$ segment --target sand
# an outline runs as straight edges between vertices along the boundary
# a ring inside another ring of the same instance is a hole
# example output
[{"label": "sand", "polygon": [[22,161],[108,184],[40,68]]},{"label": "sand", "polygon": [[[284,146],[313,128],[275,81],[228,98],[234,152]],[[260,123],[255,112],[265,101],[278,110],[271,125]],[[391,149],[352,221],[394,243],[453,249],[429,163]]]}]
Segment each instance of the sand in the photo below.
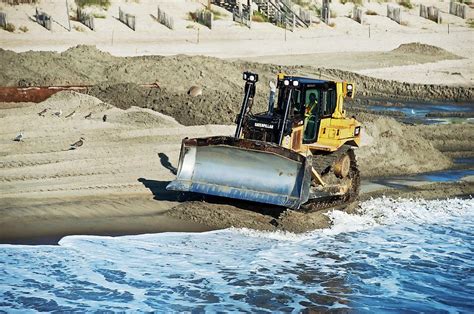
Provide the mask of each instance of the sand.
[{"label": "sand", "polygon": [[[386,176],[404,174],[412,174],[444,169],[451,167],[452,165],[451,159],[435,148],[434,143],[421,136],[419,131],[414,131],[412,127],[401,125],[392,118],[384,117],[368,114],[359,114],[358,117],[363,124],[362,142],[360,147],[357,151],[358,164],[363,177],[382,176]],[[464,127],[472,134],[474,133],[474,127],[469,125]],[[417,129],[425,129],[423,126]],[[431,139],[436,138],[432,135]]]},{"label": "sand", "polygon": [[[125,110],[103,102],[92,96],[67,91],[58,93],[41,103],[2,104],[0,134],[0,162],[2,174],[0,181],[0,238],[2,242],[21,241],[54,241],[66,234],[127,234],[169,231],[200,231],[233,226],[254,228],[262,230],[281,230],[300,232],[329,226],[327,218],[322,212],[304,214],[264,205],[171,192],[164,188],[173,177],[178,158],[181,138],[233,134],[234,126],[219,125],[183,126],[173,118],[147,108],[131,107]],[[407,174],[450,167],[451,163],[435,146],[440,147],[437,138],[425,142],[407,126],[403,126],[391,118],[366,114],[361,117],[366,131],[363,144],[357,152],[362,175],[368,177],[386,172]],[[84,136],[84,145],[75,150],[70,150],[70,144],[76,141]],[[11,141],[20,130],[25,135],[22,142]],[[60,110],[63,114],[59,117],[52,114]],[[37,114],[47,109],[43,117]],[[405,154],[394,154],[402,150]],[[470,182],[467,191],[473,187]],[[73,117],[65,117],[74,112]]]},{"label": "sand", "polygon": [[[38,6],[52,15],[57,22],[50,33],[30,20],[35,6],[1,6],[16,26],[27,26],[30,31],[9,33],[0,29],[0,85],[17,86],[46,85],[91,85],[86,94],[60,93],[40,104],[0,104],[0,212],[0,242],[55,240],[66,234],[126,234],[169,231],[200,231],[233,226],[301,232],[329,226],[322,212],[305,214],[240,202],[168,192],[164,187],[174,176],[181,138],[188,136],[226,135],[233,132],[233,120],[240,106],[242,87],[240,76],[243,70],[255,70],[262,76],[255,111],[265,108],[268,81],[281,69],[287,73],[332,79],[345,79],[356,83],[357,95],[398,99],[442,100],[472,102],[474,98],[474,31],[460,18],[443,14],[444,23],[440,25],[418,17],[418,6],[411,10],[403,9],[404,25],[399,25],[385,17],[385,3],[364,3],[364,8],[377,12],[378,16],[366,16],[361,26],[347,16],[354,4],[332,2],[332,8],[337,14],[334,28],[321,23],[291,32],[267,23],[253,23],[252,30],[235,24],[227,11],[211,30],[186,19],[189,12],[202,7],[202,2],[182,0],[113,1],[109,11],[100,11],[106,18],[96,20],[97,31],[93,32],[73,21],[71,32],[66,29],[65,8],[50,0],[43,0]],[[365,114],[361,111],[355,112],[366,128],[364,144],[357,153],[363,176],[372,177],[382,174],[406,174],[451,167],[451,158],[472,156],[473,124],[424,127],[402,125],[392,119]],[[440,197],[474,194],[472,180],[458,185],[438,184],[401,191],[379,190],[360,198],[394,193],[405,196]],[[172,31],[158,24],[153,16],[158,4],[174,17],[176,26]],[[138,17],[137,32],[132,31],[116,20],[119,6]],[[203,96],[191,97],[186,92],[194,85],[202,88]],[[75,151],[68,148],[82,136],[85,144]],[[144,83],[155,83],[161,88],[150,90],[137,86]],[[26,139],[19,143],[11,141],[22,130]],[[429,0],[413,0],[415,4],[432,4]],[[437,3],[446,13],[449,2]],[[60,109],[62,113],[59,118],[49,114]],[[36,114],[47,108],[45,118]],[[74,117],[64,118],[73,112]]]},{"label": "sand", "polygon": [[[233,126],[212,126],[184,127],[171,118],[151,110],[132,107],[127,110],[118,109],[93,97],[72,92],[62,92],[41,103],[1,110],[2,123],[0,148],[2,169],[0,206],[2,213],[0,238],[8,237],[12,228],[18,228],[19,217],[30,217],[32,221],[46,217],[71,219],[96,217],[100,218],[120,216],[145,216],[169,209],[177,203],[173,197],[169,198],[163,183],[159,184],[161,202],[150,202],[146,206],[146,200],[152,200],[153,196],[148,186],[151,182],[167,182],[175,176],[161,165],[159,154],[176,161],[178,157],[181,139],[186,136],[223,135],[233,133]],[[85,138],[83,146],[75,150],[69,150],[71,144],[81,137]],[[145,201],[133,206],[126,200],[140,194]],[[21,130],[25,139],[21,142],[11,141]],[[59,110],[63,111],[60,118],[51,114]],[[37,114],[47,108],[44,118]],[[55,206],[45,206],[55,201],[60,203]],[[102,122],[103,115],[107,115],[107,122]],[[74,117],[64,118],[74,111]],[[74,200],[82,197],[86,200],[78,202]],[[92,112],[91,118],[84,118]],[[113,200],[120,195],[120,201]]]},{"label": "sand", "polygon": [[[473,85],[474,58],[472,52],[474,45],[474,31],[463,19],[443,13],[443,24],[437,24],[419,17],[419,3],[433,5],[431,0],[414,1],[415,7],[411,10],[403,9],[404,25],[399,25],[386,17],[386,3],[366,2],[362,7],[377,12],[378,16],[366,16],[362,25],[355,22],[348,16],[353,7],[353,3],[342,4],[334,2],[330,5],[337,16],[333,21],[336,27],[330,27],[322,23],[314,23],[308,28],[299,28],[292,32],[268,23],[253,23],[251,29],[233,23],[231,13],[213,5],[213,9],[223,13],[219,20],[214,21],[212,30],[188,20],[188,13],[202,7],[205,2],[182,0],[111,1],[113,5],[106,11],[88,8],[106,17],[96,20],[97,30],[92,32],[76,21],[71,22],[71,31],[66,30],[68,26],[65,7],[52,0],[42,0],[38,6],[52,15],[58,23],[54,23],[52,32],[46,30],[31,20],[36,6],[23,5],[17,6],[1,5],[17,28],[15,33],[0,31],[0,47],[18,52],[32,50],[64,51],[78,44],[93,45],[116,56],[171,55],[183,54],[212,56],[222,58],[254,58],[257,62],[259,57],[273,56],[272,63],[285,64],[293,57],[303,56],[304,61],[297,64],[315,65],[327,68],[357,69],[368,75],[380,78],[389,78],[402,82],[408,81],[420,84]],[[402,44],[416,42],[441,48],[464,59],[457,60],[428,56],[423,53],[413,54],[403,60],[392,55],[384,55]],[[138,19],[137,30],[133,31],[117,20],[119,6],[127,12],[135,14]],[[154,19],[158,5],[175,19],[175,30],[169,30]],[[448,12],[449,2],[437,2],[444,12]],[[21,26],[27,26],[29,30],[25,34],[17,29]],[[71,13],[75,5],[70,0]],[[408,63],[410,68],[403,68]]]},{"label": "sand", "polygon": [[[10,51],[0,50],[0,66],[7,70],[0,72],[0,85],[20,86],[55,85],[92,85],[87,92],[103,101],[120,108],[135,106],[152,109],[174,117],[177,121],[184,125],[225,124],[233,123],[236,115],[240,109],[242,89],[241,73],[245,70],[255,71],[260,75],[254,112],[260,112],[266,109],[266,101],[269,90],[267,82],[274,78],[279,70],[279,66],[243,61],[227,61],[215,58],[198,56],[180,56],[166,57],[160,56],[124,57],[116,57],[90,46],[78,46],[61,53],[49,52],[39,52],[15,53]],[[399,99],[437,99],[459,101],[471,101],[474,97],[474,87],[449,86],[410,84],[372,78],[351,72],[335,69],[315,68],[311,66],[293,66],[285,68],[286,73],[335,80],[347,80],[356,84],[356,94],[360,95]],[[403,51],[429,56],[429,53],[422,54],[423,49],[431,52],[433,56],[454,57],[449,53],[439,48],[418,44],[410,44],[396,48]],[[187,94],[190,87],[196,85],[202,88],[202,96],[192,97]],[[159,89],[145,89],[136,84],[158,84]]]}]

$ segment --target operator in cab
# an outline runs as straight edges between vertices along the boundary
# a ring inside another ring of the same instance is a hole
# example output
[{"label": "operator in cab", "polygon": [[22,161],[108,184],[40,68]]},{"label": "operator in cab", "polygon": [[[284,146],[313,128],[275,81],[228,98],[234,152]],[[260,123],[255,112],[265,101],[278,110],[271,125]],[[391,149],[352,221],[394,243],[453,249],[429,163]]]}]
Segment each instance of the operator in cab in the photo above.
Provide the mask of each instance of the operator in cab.
[{"label": "operator in cab", "polygon": [[305,106],[304,132],[304,137],[305,139],[309,139],[313,138],[316,131],[315,127],[316,127],[314,120],[317,113],[318,107],[317,97],[315,93],[311,92],[309,95],[309,101]]}]

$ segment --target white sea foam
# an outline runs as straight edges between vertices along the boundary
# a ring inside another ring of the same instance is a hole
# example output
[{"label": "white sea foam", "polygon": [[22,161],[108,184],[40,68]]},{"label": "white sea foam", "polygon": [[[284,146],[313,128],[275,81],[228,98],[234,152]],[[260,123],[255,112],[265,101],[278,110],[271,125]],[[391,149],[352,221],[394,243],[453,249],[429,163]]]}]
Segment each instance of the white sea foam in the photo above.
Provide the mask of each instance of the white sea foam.
[{"label": "white sea foam", "polygon": [[434,224],[443,223],[450,219],[462,216],[469,216],[474,214],[474,199],[459,199],[457,198],[442,200],[404,199],[396,199],[383,197],[374,199],[361,203],[355,214],[350,214],[340,211],[332,211],[327,214],[333,224],[330,229],[324,232],[328,234],[335,234],[343,232],[351,232],[364,230],[382,225],[388,225],[400,223],[404,224],[409,223],[423,223]]},{"label": "white sea foam", "polygon": [[356,215],[334,210],[328,214],[333,224],[331,228],[300,235],[281,232],[263,232],[246,229],[231,229],[202,233],[169,233],[119,237],[71,236],[62,239],[59,246],[25,246],[7,245],[0,246],[0,301],[0,310],[12,311],[30,309],[49,311],[94,310],[130,311],[189,311],[197,307],[209,311],[285,311],[312,307],[316,310],[344,307],[355,309],[373,308],[383,311],[464,311],[469,308],[472,292],[466,282],[466,274],[474,269],[473,242],[474,200],[460,199],[433,201],[381,198],[362,203]]}]

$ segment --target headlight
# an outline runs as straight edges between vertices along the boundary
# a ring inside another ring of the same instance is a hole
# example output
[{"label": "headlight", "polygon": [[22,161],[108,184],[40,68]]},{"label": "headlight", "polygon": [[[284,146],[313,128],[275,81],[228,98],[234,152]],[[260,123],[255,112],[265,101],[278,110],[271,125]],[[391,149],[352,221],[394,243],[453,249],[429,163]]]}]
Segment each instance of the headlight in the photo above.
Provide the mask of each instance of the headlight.
[{"label": "headlight", "polygon": [[360,134],[360,127],[359,126],[355,128],[354,132],[354,136],[356,136]]},{"label": "headlight", "polygon": [[284,84],[285,86],[289,86],[289,80],[284,80]]},{"label": "headlight", "polygon": [[243,73],[243,80],[247,80],[247,73]]},{"label": "headlight", "polygon": [[347,86],[347,90],[350,91],[352,91],[353,87],[352,85],[348,84]]},{"label": "headlight", "polygon": [[293,81],[293,86],[295,86],[295,87],[299,85],[299,81]]},{"label": "headlight", "polygon": [[255,80],[255,76],[254,75],[250,75],[249,78],[250,81],[254,81]]}]

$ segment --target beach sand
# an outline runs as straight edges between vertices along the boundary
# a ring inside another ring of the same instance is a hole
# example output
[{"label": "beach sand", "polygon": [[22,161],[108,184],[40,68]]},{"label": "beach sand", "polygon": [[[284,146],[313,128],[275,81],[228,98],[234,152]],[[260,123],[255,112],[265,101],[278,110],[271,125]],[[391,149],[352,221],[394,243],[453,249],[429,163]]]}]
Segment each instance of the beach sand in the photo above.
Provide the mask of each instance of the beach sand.
[{"label": "beach sand", "polygon": [[[113,2],[104,19],[96,19],[97,31],[90,31],[78,22],[71,21],[72,30],[68,32],[64,8],[46,0],[40,2],[40,8],[53,15],[56,21],[51,32],[33,22],[34,5],[2,6],[17,28],[13,34],[0,29],[1,85],[94,85],[88,91],[91,96],[69,92],[62,92],[41,103],[0,103],[0,243],[53,243],[67,234],[105,234],[112,235],[172,231],[201,231],[234,226],[268,230],[300,232],[329,226],[324,212],[302,213],[253,204],[165,191],[166,184],[173,179],[182,138],[232,134],[235,127],[231,125],[240,104],[242,87],[240,73],[249,68],[262,72],[262,82],[271,78],[280,70],[316,77],[353,80],[362,95],[472,102],[474,93],[474,32],[463,19],[444,14],[444,24],[437,24],[417,16],[417,7],[411,10],[403,9],[407,25],[399,25],[385,17],[385,4],[366,3],[365,7],[377,12],[378,16],[366,16],[363,26],[346,16],[353,4],[333,4],[337,15],[334,28],[321,23],[292,32],[267,23],[253,23],[252,30],[232,22],[229,11],[216,21],[212,30],[187,20],[188,13],[203,6],[197,1],[167,1]],[[454,157],[472,157],[473,124],[438,126],[404,126],[390,118],[359,113],[357,117],[364,123],[364,146],[357,152],[363,177],[371,178],[386,174],[408,174],[450,168]],[[474,194],[474,183],[469,180],[460,183],[423,185],[404,190],[383,188],[361,195],[361,199],[383,195],[408,197],[439,198]],[[169,30],[152,18],[158,4],[175,17],[176,30]],[[117,21],[118,6],[139,17],[136,33]],[[203,86],[203,97],[192,98],[185,93],[193,85]],[[153,91],[141,89],[135,84],[156,83],[162,88]],[[69,146],[82,138],[84,145],[72,151]],[[25,138],[20,142],[11,141],[21,131]],[[30,50],[65,53],[16,53]],[[169,58],[149,57],[130,58],[149,55],[174,56]],[[259,92],[265,106],[266,89]],[[69,49],[79,44],[93,45],[98,48],[83,46]],[[448,3],[436,3],[446,11]],[[17,29],[21,26],[28,26],[26,33]],[[44,118],[37,114],[46,109]],[[61,110],[60,117],[52,115]],[[412,1],[416,4],[430,1]]]},{"label": "beach sand", "polygon": [[[235,126],[215,125],[183,126],[170,117],[149,109],[134,107],[124,110],[105,103],[95,97],[65,90],[38,104],[29,103],[7,104],[0,111],[0,143],[2,175],[0,179],[0,241],[54,241],[66,234],[128,234],[171,231],[198,231],[235,226],[267,230],[282,230],[301,232],[328,226],[329,222],[323,212],[305,214],[265,205],[218,198],[205,198],[201,196],[167,191],[165,186],[175,177],[181,138],[232,134]],[[364,126],[364,140],[357,153],[363,178],[391,174],[407,174],[449,168],[452,161],[434,146],[447,142],[447,132],[428,141],[412,132],[412,127],[402,125],[391,118],[365,114],[360,117]],[[445,192],[442,196],[461,195],[474,191],[472,181],[465,188]],[[84,137],[82,146],[72,150],[69,145]],[[19,143],[11,140],[21,131],[24,137]],[[465,125],[466,136],[473,133],[474,126]],[[458,151],[470,143],[459,142]],[[451,147],[457,143],[451,136]],[[432,191],[431,195],[437,197],[437,191]],[[44,116],[37,115],[45,110]],[[402,150],[406,154],[396,154]]]}]

